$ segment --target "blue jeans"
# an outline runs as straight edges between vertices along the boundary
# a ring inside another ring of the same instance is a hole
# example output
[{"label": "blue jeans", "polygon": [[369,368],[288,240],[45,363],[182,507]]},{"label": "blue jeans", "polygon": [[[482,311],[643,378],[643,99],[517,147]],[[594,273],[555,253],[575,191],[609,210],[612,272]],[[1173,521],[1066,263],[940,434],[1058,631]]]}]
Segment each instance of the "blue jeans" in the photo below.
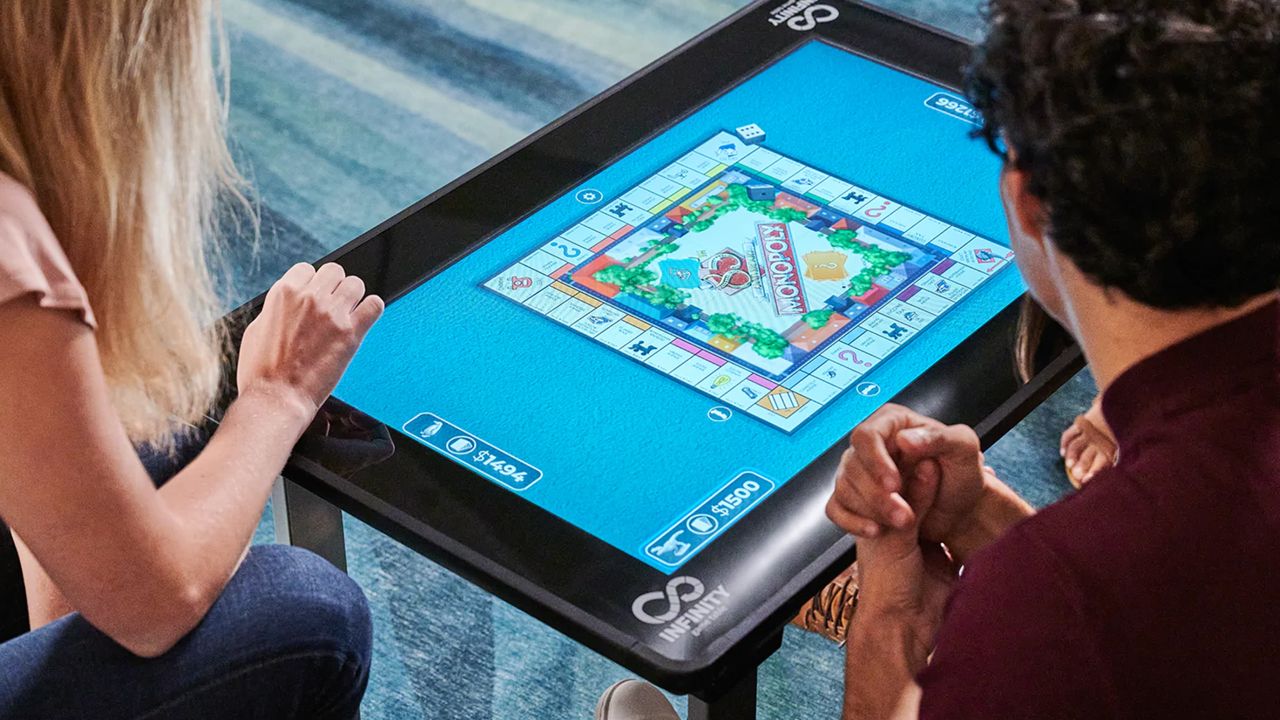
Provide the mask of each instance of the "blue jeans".
[{"label": "blue jeans", "polygon": [[130,654],[75,613],[0,645],[0,718],[54,720],[76,718],[148,720],[167,718],[197,720],[202,718],[344,720],[355,717],[368,680],[372,638],[371,618],[364,594],[349,577],[310,552],[284,545],[253,546],[244,562],[200,625],[166,654],[156,659],[142,659]]}]

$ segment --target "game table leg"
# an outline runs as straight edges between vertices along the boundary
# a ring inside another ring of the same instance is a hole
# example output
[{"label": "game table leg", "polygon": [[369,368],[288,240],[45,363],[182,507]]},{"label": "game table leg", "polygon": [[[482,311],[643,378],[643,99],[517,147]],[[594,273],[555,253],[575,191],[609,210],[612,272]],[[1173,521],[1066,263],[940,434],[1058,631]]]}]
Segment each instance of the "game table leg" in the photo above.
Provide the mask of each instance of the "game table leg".
[{"label": "game table leg", "polygon": [[347,568],[344,535],[341,511],[335,506],[290,480],[278,477],[272,491],[272,502],[276,540],[281,543],[297,546],[314,552],[345,572]]},{"label": "game table leg", "polygon": [[[347,568],[342,513],[337,507],[295,483],[278,476],[272,490],[272,505],[276,541],[310,550],[345,572]],[[361,713],[357,712],[355,720],[360,720]]]},{"label": "game table leg", "polygon": [[702,693],[688,696],[688,720],[752,720],[756,719],[757,693],[757,669],[753,668],[728,688],[716,694]]}]

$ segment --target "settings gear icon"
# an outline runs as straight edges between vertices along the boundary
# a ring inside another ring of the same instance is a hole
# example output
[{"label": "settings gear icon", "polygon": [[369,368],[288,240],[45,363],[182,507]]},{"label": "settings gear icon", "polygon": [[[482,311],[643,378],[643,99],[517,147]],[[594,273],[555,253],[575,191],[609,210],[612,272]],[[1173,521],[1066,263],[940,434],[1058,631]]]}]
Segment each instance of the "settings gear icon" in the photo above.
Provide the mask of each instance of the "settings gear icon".
[{"label": "settings gear icon", "polygon": [[576,193],[575,198],[579,203],[587,205],[594,205],[600,203],[604,198],[603,193],[597,190],[588,188],[581,190]]}]

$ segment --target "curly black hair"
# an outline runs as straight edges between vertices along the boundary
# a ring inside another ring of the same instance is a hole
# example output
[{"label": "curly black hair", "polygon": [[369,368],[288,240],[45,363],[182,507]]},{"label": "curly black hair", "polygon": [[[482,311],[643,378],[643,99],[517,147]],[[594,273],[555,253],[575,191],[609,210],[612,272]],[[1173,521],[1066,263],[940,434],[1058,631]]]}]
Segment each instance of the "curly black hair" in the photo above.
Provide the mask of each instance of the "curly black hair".
[{"label": "curly black hair", "polygon": [[1280,0],[987,0],[988,35],[978,48],[968,72],[968,95],[985,120],[977,135],[1028,176],[1028,190],[1045,204],[1049,234],[1057,247],[1097,284],[1119,290],[1138,302],[1164,309],[1231,307],[1280,286]]}]

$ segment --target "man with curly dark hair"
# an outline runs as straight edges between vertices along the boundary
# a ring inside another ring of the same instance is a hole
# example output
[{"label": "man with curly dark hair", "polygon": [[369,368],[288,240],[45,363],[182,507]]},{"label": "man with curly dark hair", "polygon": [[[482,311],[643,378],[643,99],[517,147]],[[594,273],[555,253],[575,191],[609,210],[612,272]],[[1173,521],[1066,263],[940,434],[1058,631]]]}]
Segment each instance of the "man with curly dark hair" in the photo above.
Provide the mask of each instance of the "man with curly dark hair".
[{"label": "man with curly dark hair", "polygon": [[1036,514],[987,468],[971,428],[941,424],[904,408],[888,405],[853,431],[827,513],[858,539],[862,594],[849,633],[845,716],[953,718],[1280,717],[1280,331],[1280,3],[1275,0],[990,0],[990,30],[970,69],[970,96],[986,118],[981,134],[1006,161],[1000,185],[1020,268],[1036,300],[1081,343],[1103,394],[1102,410],[1119,446],[1118,464],[1101,472],[1081,491]]}]

